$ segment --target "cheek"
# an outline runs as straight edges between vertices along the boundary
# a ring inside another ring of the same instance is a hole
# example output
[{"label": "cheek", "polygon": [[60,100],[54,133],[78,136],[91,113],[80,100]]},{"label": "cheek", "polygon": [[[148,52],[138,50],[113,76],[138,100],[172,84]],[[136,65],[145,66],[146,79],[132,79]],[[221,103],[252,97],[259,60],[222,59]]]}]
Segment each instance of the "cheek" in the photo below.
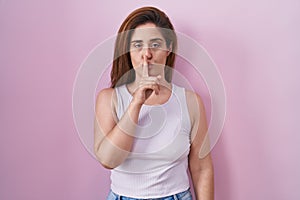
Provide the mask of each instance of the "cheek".
[{"label": "cheek", "polygon": [[136,67],[139,65],[139,58],[137,54],[135,53],[130,53],[130,55],[131,61],[133,66]]},{"label": "cheek", "polygon": [[166,52],[162,52],[158,55],[157,55],[156,59],[158,59],[156,61],[162,64],[166,64],[165,63],[167,59],[168,54]]}]

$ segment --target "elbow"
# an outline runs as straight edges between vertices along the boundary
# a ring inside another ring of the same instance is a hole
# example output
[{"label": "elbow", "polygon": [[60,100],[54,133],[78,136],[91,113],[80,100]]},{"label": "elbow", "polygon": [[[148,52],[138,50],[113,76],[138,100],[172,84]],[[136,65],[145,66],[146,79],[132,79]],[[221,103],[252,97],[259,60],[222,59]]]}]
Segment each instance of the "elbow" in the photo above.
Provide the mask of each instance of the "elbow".
[{"label": "elbow", "polygon": [[200,160],[198,159],[191,159],[189,163],[189,170],[192,172],[198,173],[212,175],[213,177],[214,173],[214,168],[212,160],[210,156],[208,156]]},{"label": "elbow", "polygon": [[116,163],[111,160],[98,159],[98,160],[103,167],[107,169],[111,170],[119,166],[121,164],[117,163]]},{"label": "elbow", "polygon": [[95,156],[98,162],[105,168],[110,170],[116,168],[114,167],[118,167],[114,165],[109,161],[105,159],[101,156],[96,153],[95,152]]},{"label": "elbow", "polygon": [[99,143],[94,145],[94,154],[96,158],[104,168],[109,169],[113,169],[117,167],[122,164],[127,157],[129,153],[130,152],[124,151],[120,151],[120,150],[115,148],[114,146],[110,145],[107,146],[105,143],[99,144]]},{"label": "elbow", "polygon": [[94,153],[96,160],[105,168],[111,170],[117,167],[118,166],[120,165],[118,164],[111,159],[108,159],[108,156],[101,155],[101,153],[100,152],[95,150]]},{"label": "elbow", "polygon": [[99,160],[100,164],[105,168],[109,170],[111,170],[115,168],[117,166],[112,166],[107,163],[104,162]]}]

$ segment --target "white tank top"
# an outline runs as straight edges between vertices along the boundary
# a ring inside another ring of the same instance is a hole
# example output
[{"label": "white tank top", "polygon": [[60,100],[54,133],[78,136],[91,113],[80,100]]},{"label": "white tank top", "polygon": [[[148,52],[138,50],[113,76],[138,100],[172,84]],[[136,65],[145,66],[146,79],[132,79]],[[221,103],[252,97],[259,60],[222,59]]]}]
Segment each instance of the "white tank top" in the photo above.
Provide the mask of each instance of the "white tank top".
[{"label": "white tank top", "polygon": [[[189,188],[189,182],[187,170],[188,166],[188,156],[190,148],[190,138],[191,124],[185,96],[185,89],[172,84],[172,93],[167,102],[161,105],[143,105],[140,111],[138,125],[132,151],[126,160],[120,165],[111,171],[111,187],[112,191],[119,195],[136,198],[159,198],[185,191]],[[132,96],[127,89],[126,84],[116,88],[117,100],[117,115],[120,120],[132,100]]]}]

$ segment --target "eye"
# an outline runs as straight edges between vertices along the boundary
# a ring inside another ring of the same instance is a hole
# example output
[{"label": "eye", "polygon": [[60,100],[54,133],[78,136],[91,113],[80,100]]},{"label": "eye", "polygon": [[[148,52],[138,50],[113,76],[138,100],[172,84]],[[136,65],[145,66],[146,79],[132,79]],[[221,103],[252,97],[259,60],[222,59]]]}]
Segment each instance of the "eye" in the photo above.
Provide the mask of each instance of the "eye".
[{"label": "eye", "polygon": [[140,47],[141,49],[143,45],[141,44],[143,43],[138,42],[136,43],[135,44],[134,42],[133,47],[139,49]]},{"label": "eye", "polygon": [[151,48],[160,48],[161,44],[160,46],[160,43],[154,42],[156,43],[152,43],[150,47]]}]

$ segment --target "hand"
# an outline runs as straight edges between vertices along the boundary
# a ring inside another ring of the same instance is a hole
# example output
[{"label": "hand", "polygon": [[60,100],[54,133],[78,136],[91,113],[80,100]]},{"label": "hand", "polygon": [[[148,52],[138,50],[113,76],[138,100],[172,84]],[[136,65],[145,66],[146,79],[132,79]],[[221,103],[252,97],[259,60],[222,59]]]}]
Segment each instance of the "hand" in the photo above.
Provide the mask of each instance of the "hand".
[{"label": "hand", "polygon": [[159,75],[155,77],[153,76],[149,76],[148,69],[148,64],[147,59],[144,55],[143,59],[142,70],[142,77],[139,83],[138,82],[138,87],[133,94],[133,100],[139,104],[141,105],[145,103],[145,102],[153,93],[157,95],[159,94],[160,87],[159,86],[159,82],[161,78],[161,76]]}]

